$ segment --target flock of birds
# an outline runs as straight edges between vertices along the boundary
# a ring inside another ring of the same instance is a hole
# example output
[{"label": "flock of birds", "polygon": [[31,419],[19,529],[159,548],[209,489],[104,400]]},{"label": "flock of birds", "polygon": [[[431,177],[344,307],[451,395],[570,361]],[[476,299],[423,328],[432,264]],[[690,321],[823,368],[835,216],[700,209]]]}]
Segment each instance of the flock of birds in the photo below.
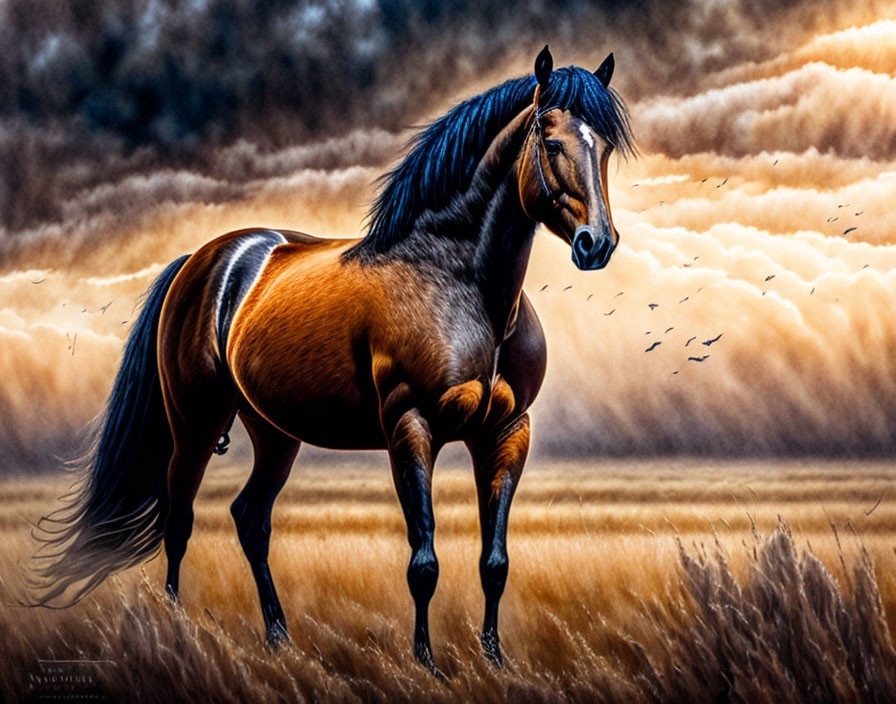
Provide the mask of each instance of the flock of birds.
[{"label": "flock of birds", "polygon": [[[688,356],[687,361],[690,362],[701,363],[706,361],[710,356],[709,352],[705,354],[697,354]],[[716,336],[705,340],[699,343],[706,347],[710,347],[721,339],[724,333],[718,333]],[[643,352],[648,353],[653,351],[663,344],[663,340],[654,340]],[[647,304],[648,308],[652,311],[660,307],[660,304],[651,302]],[[691,336],[686,342],[684,347],[688,347],[693,342],[698,339],[698,336]],[[611,316],[617,311],[615,307],[602,315]],[[670,326],[662,333],[665,335],[675,330],[674,326]],[[538,292],[544,292],[548,290],[549,284],[544,284]],[[690,299],[690,296],[686,296],[677,302],[680,304]],[[621,291],[612,298],[616,299],[624,295],[625,291]],[[573,287],[570,284],[562,289],[563,293],[569,290]],[[589,294],[586,300],[586,302],[591,300],[594,294]],[[677,375],[680,370],[675,370],[670,374]],[[650,335],[653,331],[646,331],[644,335]],[[699,292],[704,287],[700,287]]]},{"label": "flock of birds", "polygon": [[[707,360],[710,355],[706,354],[689,356],[687,361],[701,363]],[[699,344],[709,347],[720,339],[724,333],[720,333],[714,337],[706,340]],[[650,353],[664,343],[660,340],[655,340],[643,352]],[[857,230],[858,226],[851,226],[843,230],[841,237]],[[728,183],[728,176],[715,185],[716,190],[723,187]],[[840,215],[835,215],[826,219],[828,223],[838,222]],[[685,344],[685,348],[689,346],[698,336],[691,336]],[[769,282],[776,277],[775,273],[765,277],[764,281]],[[848,208],[850,203],[837,204],[837,209]],[[659,304],[649,302],[648,306],[652,310],[657,308]],[[855,218],[863,215],[864,210],[852,213]],[[603,315],[609,316],[616,312],[615,307]],[[679,300],[679,304],[686,302],[690,297],[686,296]],[[698,182],[702,184],[707,182],[710,177],[705,177]],[[658,206],[665,206],[665,200],[659,200]],[[771,166],[777,166],[779,160],[775,159]],[[641,183],[634,183],[631,188],[639,187]],[[693,263],[684,263],[683,267],[690,267]],[[670,327],[664,333],[665,335],[675,328]],[[546,291],[548,286],[544,285],[540,291]],[[672,375],[677,375],[680,370],[672,371]],[[814,294],[815,290],[814,285],[811,290],[810,295]],[[637,213],[643,213],[648,208],[644,208]],[[767,291],[763,290],[761,295],[766,296]],[[586,300],[590,300],[594,294],[590,294]],[[567,286],[564,291],[569,290],[572,286]],[[613,298],[620,296],[622,291]],[[695,262],[699,257],[694,257]],[[866,264],[863,269],[870,265]],[[646,334],[651,334],[649,330]]]},{"label": "flock of birds", "polygon": [[[709,359],[710,353],[687,356],[687,362],[701,363]],[[709,347],[721,339],[723,332],[717,335],[698,344]],[[663,340],[654,340],[643,352],[648,353],[653,351],[663,344]],[[777,274],[771,273],[764,278],[764,282],[768,283],[774,279]],[[696,340],[698,336],[691,336],[683,346],[687,347]],[[844,236],[858,229],[854,226],[844,230],[842,234]],[[689,267],[700,258],[696,255],[691,262],[682,264],[683,267]],[[651,311],[660,306],[656,303],[647,303]],[[615,307],[602,315],[611,316],[617,311]],[[714,187],[720,188],[726,185],[727,177]],[[837,221],[840,216],[833,216],[827,219],[829,223]],[[689,300],[691,296],[685,296],[677,302],[681,304]],[[838,208],[848,208],[851,204],[846,203],[837,205]],[[854,218],[862,215],[864,211],[855,211]],[[546,283],[539,291],[543,292],[549,289]],[[816,286],[812,286],[809,295],[814,295]],[[569,285],[562,289],[565,293],[573,287]],[[663,334],[667,334],[675,328],[668,327]],[[620,292],[615,295],[614,299],[622,296],[625,292]],[[586,301],[590,301],[594,294],[589,294]],[[709,179],[703,178],[699,183],[705,183]],[[672,375],[677,375],[680,370],[672,371]],[[866,269],[870,265],[866,264],[861,268]],[[765,296],[767,291],[763,290],[761,295]],[[635,183],[632,187],[637,187],[641,184]],[[664,201],[659,201],[659,205],[664,205]],[[778,164],[777,159],[773,165]],[[703,290],[701,286],[697,291]],[[644,333],[650,335],[651,331]]]},{"label": "flock of birds", "polygon": [[[114,301],[114,299],[101,306],[95,311],[91,311],[86,308],[82,309],[81,314],[100,315],[104,315]],[[67,349],[71,352],[71,356],[74,356],[78,334],[76,331],[73,336],[69,333],[66,333],[66,339],[68,343]],[[46,282],[46,277],[35,280],[31,280],[30,284],[38,285]],[[68,303],[67,299],[61,305],[61,307],[66,307]],[[127,320],[124,320],[119,324],[124,325],[131,321]]]}]

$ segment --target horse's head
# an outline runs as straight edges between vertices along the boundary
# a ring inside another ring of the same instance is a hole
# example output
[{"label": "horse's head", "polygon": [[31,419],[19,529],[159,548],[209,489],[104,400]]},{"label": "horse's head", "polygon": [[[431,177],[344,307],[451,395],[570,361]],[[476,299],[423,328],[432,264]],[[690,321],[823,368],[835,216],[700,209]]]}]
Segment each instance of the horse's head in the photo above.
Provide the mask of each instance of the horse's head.
[{"label": "horse's head", "polygon": [[[608,195],[607,165],[614,147],[613,134],[603,132],[569,109],[564,109],[543,100],[549,91],[553,60],[546,46],[536,59],[535,72],[537,82],[531,126],[520,154],[518,168],[520,197],[525,212],[533,219],[544,224],[549,230],[571,245],[573,262],[581,270],[596,270],[606,266],[619,241],[619,235],[613,224]],[[616,104],[607,88],[614,69],[614,59],[611,53],[588,80],[593,84],[585,87],[601,100]]]}]

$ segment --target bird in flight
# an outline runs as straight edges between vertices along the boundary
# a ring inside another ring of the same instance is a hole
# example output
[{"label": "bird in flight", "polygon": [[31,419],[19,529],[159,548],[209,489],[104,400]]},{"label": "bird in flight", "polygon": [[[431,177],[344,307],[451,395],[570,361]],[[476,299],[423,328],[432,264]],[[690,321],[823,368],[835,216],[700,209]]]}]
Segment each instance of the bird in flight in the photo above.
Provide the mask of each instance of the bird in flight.
[{"label": "bird in flight", "polygon": [[609,316],[613,314],[614,313],[616,309],[615,308],[613,309],[607,313],[604,314],[605,316]]},{"label": "bird in flight", "polygon": [[666,334],[672,330],[674,329],[674,327],[670,327],[665,330],[664,334]]},{"label": "bird in flight", "polygon": [[716,342],[722,337],[723,333],[719,333],[716,337],[702,342],[703,346],[710,346],[714,343]]},{"label": "bird in flight", "polygon": [[587,298],[586,297],[586,301],[590,301],[593,296],[593,294],[589,294]]},{"label": "bird in flight", "polygon": [[766,277],[765,276],[765,280],[766,282],[771,280],[772,279],[777,275],[773,274]]},{"label": "bird in flight", "polygon": [[651,351],[657,347],[662,344],[661,341],[655,341],[651,346],[646,349],[645,348],[645,353]]},{"label": "bird in flight", "polygon": [[847,234],[857,229],[857,227],[851,227],[845,230],[844,230],[842,234],[845,236]]},{"label": "bird in flight", "polygon": [[114,301],[111,301],[105,305],[100,307],[101,314],[104,314],[109,307],[112,303]]},{"label": "bird in flight", "polygon": [[716,186],[716,188],[719,188],[723,186],[727,183],[728,177],[726,177],[721,183]]},{"label": "bird in flight", "polygon": [[659,304],[651,303],[650,304],[649,302],[648,307],[652,310],[659,306]]},{"label": "bird in flight", "polygon": [[[828,221],[829,223],[837,220],[839,218],[835,216],[836,217],[831,217],[827,219],[827,223]],[[838,207],[840,207],[839,205]]]},{"label": "bird in flight", "polygon": [[616,298],[622,295],[623,295],[624,291],[620,291],[619,293],[614,296],[614,298]]},{"label": "bird in flight", "polygon": [[544,291],[548,288],[548,284],[545,284],[540,290],[540,291]]},{"label": "bird in flight", "polygon": [[696,336],[693,336],[686,342],[685,347],[687,347],[690,343],[691,342],[696,339]]},{"label": "bird in flight", "polygon": [[705,361],[710,355],[706,354],[708,355],[696,356],[690,356],[687,361],[701,362]]},{"label": "bird in flight", "polygon": [[31,283],[34,284],[39,284],[44,282],[46,278],[42,278],[38,280],[32,280]]},{"label": "bird in flight", "polygon": [[684,302],[688,300],[689,298],[689,296],[687,296],[685,297],[679,301],[679,304]]},{"label": "bird in flight", "polygon": [[572,288],[572,285],[567,285],[563,290],[564,292]]}]

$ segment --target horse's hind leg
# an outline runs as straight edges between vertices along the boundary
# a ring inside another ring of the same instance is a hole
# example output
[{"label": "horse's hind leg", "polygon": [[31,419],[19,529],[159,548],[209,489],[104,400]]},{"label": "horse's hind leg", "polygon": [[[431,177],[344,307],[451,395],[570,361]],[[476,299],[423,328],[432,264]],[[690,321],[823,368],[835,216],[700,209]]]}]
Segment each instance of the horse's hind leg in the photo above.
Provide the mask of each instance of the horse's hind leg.
[{"label": "horse's hind leg", "polygon": [[486,656],[500,666],[503,662],[498,633],[498,608],[508,574],[508,559],[506,546],[507,528],[510,506],[529,450],[529,414],[523,414],[497,429],[488,431],[467,443],[473,460],[479,506],[482,547],[479,569],[485,598],[485,612],[481,641]]},{"label": "horse's hind leg", "polygon": [[231,506],[231,512],[235,521],[241,545],[248,560],[258,589],[268,642],[275,645],[289,637],[284,614],[275,589],[268,563],[272,508],[275,500],[287,479],[300,446],[299,441],[283,433],[264,420],[251,414],[241,413],[240,416],[252,440],[255,457],[252,473],[247,483]]},{"label": "horse's hind leg", "polygon": [[166,591],[176,602],[179,591],[179,570],[192,531],[193,519],[193,503],[207,465],[222,434],[227,430],[235,412],[236,389],[223,383],[205,387],[200,391],[193,389],[187,394],[180,394],[176,402],[166,398],[174,445],[174,451],[168,467],[168,514],[165,526],[164,545],[168,563],[166,582]]}]

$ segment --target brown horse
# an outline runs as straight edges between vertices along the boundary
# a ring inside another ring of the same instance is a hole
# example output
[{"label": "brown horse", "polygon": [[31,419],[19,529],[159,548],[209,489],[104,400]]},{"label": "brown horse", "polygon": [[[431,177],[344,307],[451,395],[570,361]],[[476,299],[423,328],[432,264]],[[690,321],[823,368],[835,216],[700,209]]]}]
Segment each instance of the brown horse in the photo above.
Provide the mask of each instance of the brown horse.
[{"label": "brown horse", "polygon": [[78,599],[113,572],[141,562],[164,545],[168,561],[166,588],[177,599],[180,567],[192,529],[194,499],[211,454],[223,451],[231,424],[238,414],[251,436],[255,454],[253,473],[230,509],[257,585],[269,641],[287,638],[287,627],[267,563],[272,507],[303,441],[329,449],[388,449],[396,489],[407,524],[411,555],[407,578],[416,609],[414,654],[433,670],[427,609],[438,579],[431,487],[434,460],[446,442],[464,441],[473,458],[483,543],[479,568],[486,602],[482,641],[486,655],[499,664],[498,607],[508,573],[506,542],[508,512],[529,448],[529,407],[542,384],[546,355],[542,327],[522,287],[537,222],[572,245],[572,260],[581,269],[604,268],[618,242],[607,197],[607,163],[612,150],[632,150],[625,109],[608,85],[614,66],[611,54],[594,73],[571,66],[554,71],[547,46],[536,59],[535,76],[511,80],[461,104],[418,135],[405,159],[389,175],[372,211],[369,234],[363,240],[323,239],[292,231],[256,229],[226,234],[171,264],[155,282],[130,337],[90,461],[68,507],[44,519],[43,527],[58,526],[38,552],[44,604],[72,592]]}]

